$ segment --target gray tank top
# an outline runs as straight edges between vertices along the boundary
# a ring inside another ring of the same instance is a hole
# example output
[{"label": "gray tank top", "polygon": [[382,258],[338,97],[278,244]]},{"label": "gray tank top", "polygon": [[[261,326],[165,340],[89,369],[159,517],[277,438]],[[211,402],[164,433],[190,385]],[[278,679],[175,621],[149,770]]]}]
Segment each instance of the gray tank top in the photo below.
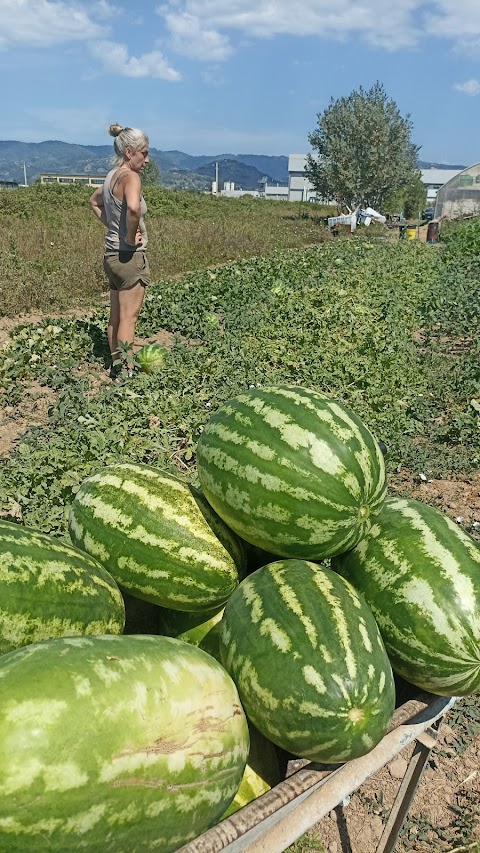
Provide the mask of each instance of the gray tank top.
[{"label": "gray tank top", "polygon": [[[103,187],[103,196],[105,212],[108,225],[108,229],[105,241],[105,252],[132,251],[131,245],[126,243],[126,201],[120,202],[113,193],[117,180],[112,184],[112,176],[120,170],[116,167],[107,174]],[[146,249],[148,240],[144,219],[147,208],[142,192],[140,199],[140,214],[139,229],[143,240],[136,247],[135,251],[141,251]],[[121,168],[118,177],[124,174]]]}]

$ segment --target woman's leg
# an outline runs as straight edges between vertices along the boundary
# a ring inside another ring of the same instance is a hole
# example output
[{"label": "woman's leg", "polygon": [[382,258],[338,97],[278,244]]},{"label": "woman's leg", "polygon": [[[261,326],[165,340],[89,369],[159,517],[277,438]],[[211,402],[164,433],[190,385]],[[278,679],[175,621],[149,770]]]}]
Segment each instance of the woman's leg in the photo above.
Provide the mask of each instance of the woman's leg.
[{"label": "woman's leg", "polygon": [[145,288],[140,281],[131,288],[127,290],[121,290],[117,292],[118,300],[119,319],[116,334],[116,346],[121,346],[130,352],[133,366],[133,347],[136,323],[144,300]]},{"label": "woman's leg", "polygon": [[117,350],[118,342],[118,327],[120,318],[119,295],[119,291],[110,288],[110,314],[107,329],[107,334],[110,351],[112,355],[112,359],[114,358]]}]

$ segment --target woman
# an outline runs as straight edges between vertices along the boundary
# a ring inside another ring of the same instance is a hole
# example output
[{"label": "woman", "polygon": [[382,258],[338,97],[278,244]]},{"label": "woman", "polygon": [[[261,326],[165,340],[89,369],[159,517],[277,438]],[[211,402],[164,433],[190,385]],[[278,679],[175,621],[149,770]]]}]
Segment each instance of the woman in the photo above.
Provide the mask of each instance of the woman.
[{"label": "woman", "polygon": [[143,303],[145,288],[150,282],[150,270],[146,254],[147,236],[144,220],[147,208],[142,193],[141,174],[148,161],[149,139],[141,130],[112,124],[108,132],[115,138],[114,145],[115,156],[112,170],[107,174],[103,186],[98,188],[89,199],[92,209],[98,218],[107,228],[103,265],[110,284],[110,314],[107,332],[112,361],[111,366],[111,377],[116,378],[126,358],[129,374],[133,368],[133,346],[136,323]]}]

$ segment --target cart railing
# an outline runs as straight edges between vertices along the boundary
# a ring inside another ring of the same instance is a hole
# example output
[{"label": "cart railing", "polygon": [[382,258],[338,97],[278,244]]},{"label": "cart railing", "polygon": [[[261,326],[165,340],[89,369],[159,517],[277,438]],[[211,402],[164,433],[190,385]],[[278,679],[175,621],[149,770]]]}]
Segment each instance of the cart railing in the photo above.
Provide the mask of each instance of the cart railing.
[{"label": "cart railing", "polygon": [[324,765],[303,761],[289,762],[286,779],[254,801],[182,847],[176,853],[218,853],[223,850],[232,853],[280,853],[310,829],[406,747],[416,740],[416,746],[378,846],[377,853],[391,853],[394,848],[401,826],[412,800],[424,767],[435,744],[442,718],[458,700],[454,697],[440,697],[422,693],[395,710],[387,735],[368,754],[341,765]]}]

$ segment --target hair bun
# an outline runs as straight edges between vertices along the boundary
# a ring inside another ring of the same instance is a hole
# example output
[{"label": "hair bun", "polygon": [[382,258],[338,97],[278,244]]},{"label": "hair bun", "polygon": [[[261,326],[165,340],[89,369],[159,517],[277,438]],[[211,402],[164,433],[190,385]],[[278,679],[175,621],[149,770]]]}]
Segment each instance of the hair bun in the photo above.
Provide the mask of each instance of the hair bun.
[{"label": "hair bun", "polygon": [[117,123],[110,125],[109,130],[109,134],[114,137],[116,137],[122,132],[123,128]]}]

